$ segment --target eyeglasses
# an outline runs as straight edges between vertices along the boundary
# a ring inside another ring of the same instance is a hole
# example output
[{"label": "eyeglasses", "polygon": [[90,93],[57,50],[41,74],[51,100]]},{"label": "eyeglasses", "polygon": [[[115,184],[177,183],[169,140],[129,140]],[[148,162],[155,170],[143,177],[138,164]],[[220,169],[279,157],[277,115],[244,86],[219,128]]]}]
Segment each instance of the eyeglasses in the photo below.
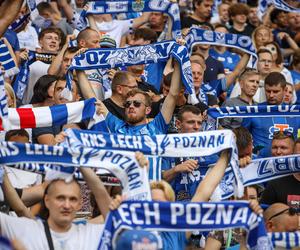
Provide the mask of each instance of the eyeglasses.
[{"label": "eyeglasses", "polygon": [[126,101],[124,105],[125,108],[129,108],[131,105],[132,103],[134,107],[139,108],[143,103],[146,107],[147,105],[141,101],[137,100],[132,100],[134,101]]},{"label": "eyeglasses", "polygon": [[294,137],[293,132],[292,132],[289,130],[277,130],[279,131],[275,131],[273,134],[273,139],[279,139],[290,138],[294,139]]},{"label": "eyeglasses", "polygon": [[274,218],[287,212],[289,212],[287,213],[291,216],[295,216],[293,215],[297,214],[297,210],[295,208],[289,207],[291,208],[287,208],[275,214],[268,219],[268,221],[269,221]]}]

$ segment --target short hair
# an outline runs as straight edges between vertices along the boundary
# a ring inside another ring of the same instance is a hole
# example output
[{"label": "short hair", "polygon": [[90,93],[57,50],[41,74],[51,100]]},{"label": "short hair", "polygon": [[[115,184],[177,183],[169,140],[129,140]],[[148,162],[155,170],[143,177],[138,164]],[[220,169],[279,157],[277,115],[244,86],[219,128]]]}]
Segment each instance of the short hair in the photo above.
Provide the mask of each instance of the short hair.
[{"label": "short hair", "polygon": [[286,13],[288,12],[275,8],[270,12],[270,20],[272,23],[276,23],[278,16],[282,13]]},{"label": "short hair", "polygon": [[[283,63],[283,58],[282,53],[280,47],[277,42],[274,41],[270,42],[269,42],[264,45],[266,46],[270,44],[274,45],[276,48],[277,55],[277,59],[276,59],[275,63],[278,65],[282,63]],[[266,49],[268,49],[267,46]]]},{"label": "short hair", "polygon": [[182,122],[183,121],[183,117],[184,113],[190,112],[194,114],[195,115],[200,115],[202,113],[200,109],[198,107],[191,105],[186,105],[182,107],[179,111],[177,117],[178,120]]},{"label": "short hair", "polygon": [[169,202],[174,202],[175,200],[175,195],[174,191],[171,186],[170,184],[163,180],[159,181],[154,181],[150,182],[150,188],[151,190],[156,189],[162,190],[163,191],[166,198]]},{"label": "short hair", "polygon": [[239,77],[239,81],[243,81],[247,79],[252,76],[257,75],[259,75],[259,72],[255,69],[250,68],[246,68],[240,75]]},{"label": "short hair", "polygon": [[45,35],[49,33],[53,33],[57,34],[60,40],[61,41],[62,41],[64,36],[63,37],[63,33],[61,29],[56,27],[51,27],[53,26],[46,28],[42,30],[41,31],[38,36],[38,40],[41,40]]},{"label": "short hair", "polygon": [[[204,0],[193,0],[192,5],[193,3],[193,10],[197,9],[196,8],[196,3],[198,5],[202,3]],[[207,1],[214,2],[214,0],[205,0]]]},{"label": "short hair", "polygon": [[68,53],[72,54],[77,52],[79,50],[78,47],[69,47],[64,51],[63,56],[63,57]]},{"label": "short hair", "polygon": [[272,72],[268,74],[265,79],[265,87],[266,85],[271,86],[276,86],[280,84],[280,86],[284,89],[286,85],[286,80],[283,74],[282,74],[278,72]]},{"label": "short hair", "polygon": [[228,10],[229,17],[233,17],[237,15],[241,15],[243,14],[247,16],[249,13],[249,7],[245,4],[241,3],[238,3],[231,5],[229,9]]},{"label": "short hair", "polygon": [[127,100],[130,97],[132,97],[138,94],[140,94],[144,96],[145,100],[145,105],[148,107],[150,107],[152,102],[151,103],[151,98],[148,94],[148,93],[144,91],[137,88],[135,89],[133,89],[127,93],[126,98]]},{"label": "short hair", "polygon": [[146,41],[150,41],[150,43],[152,43],[156,42],[158,37],[157,38],[157,33],[153,30],[149,28],[139,28],[135,30],[133,36],[133,40],[137,40],[142,39]]},{"label": "short hair", "polygon": [[97,31],[89,27],[88,27],[84,29],[78,33],[77,38],[77,40],[76,38],[78,45],[76,46],[78,46],[80,41],[83,40],[84,40],[88,39],[89,35],[89,32],[94,31],[92,32],[97,32]]},{"label": "short hair", "polygon": [[115,91],[118,85],[122,85],[126,82],[129,81],[129,76],[132,75],[130,72],[126,71],[117,71],[114,76],[112,80],[111,87],[113,92]]},{"label": "short hair", "polygon": [[58,77],[53,75],[44,75],[38,79],[34,86],[33,92],[33,96],[30,103],[33,104],[40,103],[44,101],[48,98],[49,98],[48,91],[49,87],[55,82],[58,80]]},{"label": "short hair", "polygon": [[294,136],[292,132],[280,131],[276,132],[274,132],[272,141],[275,140],[283,140],[289,138],[290,138],[293,144],[293,147],[295,142]]},{"label": "short hair", "polygon": [[216,30],[218,28],[223,28],[227,30],[228,31],[229,31],[228,27],[225,25],[220,23],[216,23],[214,26],[214,30]]},{"label": "short hair", "polygon": [[47,2],[42,2],[37,5],[37,9],[40,15],[41,14],[45,13],[45,11],[49,11],[51,13],[55,13],[55,11],[52,7],[51,4],[50,4]]},{"label": "short hair", "polygon": [[236,138],[236,142],[238,151],[241,151],[247,147],[252,143],[252,136],[248,129],[244,127],[240,126],[242,127],[235,128],[231,131],[235,134]]},{"label": "short hair", "polygon": [[17,129],[15,130],[10,130],[6,132],[5,137],[5,141],[9,141],[11,137],[16,136],[22,136],[28,138],[29,141],[29,136],[28,132],[24,129]]},{"label": "short hair", "polygon": [[273,59],[273,56],[270,50],[265,48],[261,48],[257,51],[256,55],[257,53],[257,57],[259,57],[260,54],[265,53],[269,53]]}]

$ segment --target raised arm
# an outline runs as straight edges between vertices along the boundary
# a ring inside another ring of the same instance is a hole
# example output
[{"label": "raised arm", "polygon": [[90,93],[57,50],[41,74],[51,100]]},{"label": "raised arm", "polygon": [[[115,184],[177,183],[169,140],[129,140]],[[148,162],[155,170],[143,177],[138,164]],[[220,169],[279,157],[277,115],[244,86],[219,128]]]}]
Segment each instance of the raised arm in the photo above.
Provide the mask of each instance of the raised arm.
[{"label": "raised arm", "polygon": [[236,79],[239,75],[242,71],[243,72],[247,65],[250,57],[248,54],[244,53],[238,64],[236,66],[234,70],[230,74],[226,76],[226,82],[227,88],[232,84],[234,83]]},{"label": "raised arm", "polygon": [[68,0],[57,0],[57,2],[58,6],[62,9],[69,23],[70,22],[71,22],[74,16],[74,13],[72,8],[68,2],[66,1]]},{"label": "raised arm", "polygon": [[0,37],[2,37],[5,32],[10,24],[14,21],[18,14],[22,5],[23,1],[24,0],[16,0],[10,1],[12,0],[5,0],[0,7]]},{"label": "raised arm", "polygon": [[148,22],[151,12],[144,12],[141,16],[134,19],[133,18],[133,23],[132,28],[134,29],[138,28],[145,23]]},{"label": "raised arm", "polygon": [[92,192],[95,197],[96,202],[99,209],[104,218],[106,218],[107,215],[109,211],[109,205],[111,202],[111,198],[107,192],[105,187],[103,183],[93,170],[90,168],[81,167],[80,170],[89,188]]},{"label": "raised arm", "polygon": [[170,90],[162,106],[161,111],[162,114],[166,123],[168,124],[171,120],[176,104],[176,100],[178,96],[179,92],[181,88],[181,80],[180,67],[178,62],[174,60],[174,70],[172,76]]}]

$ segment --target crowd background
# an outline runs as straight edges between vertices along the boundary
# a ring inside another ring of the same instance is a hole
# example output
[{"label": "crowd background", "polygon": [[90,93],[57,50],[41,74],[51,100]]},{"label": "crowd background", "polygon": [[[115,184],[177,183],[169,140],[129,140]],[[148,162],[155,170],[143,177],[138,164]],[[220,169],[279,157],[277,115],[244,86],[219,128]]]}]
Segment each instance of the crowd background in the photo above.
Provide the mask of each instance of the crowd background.
[{"label": "crowd background", "polygon": [[[204,131],[209,108],[257,105],[300,105],[300,3],[296,0],[286,0],[296,11],[286,11],[276,8],[272,2],[255,0],[240,1],[234,0],[215,1],[211,0],[178,0],[183,38],[191,27],[251,37],[256,50],[257,58],[254,68],[248,54],[239,50],[220,45],[214,46],[203,44],[194,46],[190,58],[193,83],[198,103],[194,104],[181,82],[179,64],[175,61],[162,62],[109,69],[77,70],[73,73],[72,94],[68,93],[66,75],[74,57],[90,49],[107,48],[115,49],[133,46],[141,46],[172,39],[170,17],[160,12],[155,12],[90,15],[86,16],[87,26],[83,29],[78,21],[80,13],[94,3],[77,0],[36,1],[37,13],[34,18],[26,1],[19,0],[9,1],[0,1],[0,24],[1,44],[6,46],[18,70],[14,72],[3,71],[8,108],[29,108],[46,107],[75,102],[90,98],[96,98],[95,106],[98,114],[104,115],[107,128],[112,133],[131,135],[151,135],[174,133],[193,133]],[[89,169],[81,169],[85,181],[68,183],[62,180],[46,181],[43,175],[20,170],[7,166],[1,172],[2,180],[2,200],[0,204],[0,233],[10,239],[13,249],[96,249],[100,233],[109,208],[116,209],[121,201],[122,188],[118,179],[109,175],[98,176]],[[137,153],[137,159],[142,166],[146,165],[150,168],[159,167],[155,178],[150,175],[152,199],[157,201],[204,202],[209,200],[223,176],[229,161],[229,153],[225,151],[218,155],[202,156],[199,148],[199,157],[157,158],[148,159]],[[264,117],[226,118],[220,120],[219,129],[231,129],[236,137],[240,168],[246,167],[253,159],[300,154],[300,119],[289,114],[284,117]],[[246,187],[243,200],[253,200],[263,204],[265,225],[268,232],[297,232],[299,228],[298,214],[300,207],[300,174],[296,173],[258,185]],[[164,249],[246,249],[245,231],[241,229],[220,231],[160,234]],[[48,145],[57,145],[65,139],[64,129],[88,129],[88,120],[79,123],[1,131],[1,140],[22,143],[32,143]],[[160,249],[157,234],[138,231],[124,232],[117,243],[117,249]],[[23,77],[27,77],[26,86],[23,90],[18,89]],[[251,203],[252,210],[261,213],[258,203]],[[36,60],[28,65],[32,51],[36,54]],[[12,26],[15,22],[27,17],[18,27]],[[72,222],[75,217],[81,222],[76,225]],[[261,12],[262,1],[268,4]],[[143,4],[143,0],[136,0],[136,4]],[[141,244],[134,248],[133,242]],[[36,216],[45,220],[40,220],[36,222]]]}]

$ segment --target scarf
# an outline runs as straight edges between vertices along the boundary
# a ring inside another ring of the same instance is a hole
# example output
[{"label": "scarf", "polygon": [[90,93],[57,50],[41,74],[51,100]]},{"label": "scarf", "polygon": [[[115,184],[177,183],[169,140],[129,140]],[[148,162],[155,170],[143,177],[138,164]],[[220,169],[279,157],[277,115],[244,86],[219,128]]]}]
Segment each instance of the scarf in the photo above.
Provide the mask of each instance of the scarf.
[{"label": "scarf", "polygon": [[89,119],[94,117],[95,113],[94,98],[83,101],[51,106],[49,107],[25,108],[8,108],[8,122],[6,125],[1,119],[0,124],[0,129],[8,131],[14,129],[31,128],[46,127],[55,126],[59,126],[70,123],[77,123],[83,120]]},{"label": "scarf", "polygon": [[4,82],[3,75],[0,69],[0,119],[2,120],[3,126],[8,126],[8,108],[7,99]]},{"label": "scarf", "polygon": [[185,38],[186,42],[186,47],[187,47],[190,54],[192,53],[192,49],[194,45],[201,44],[207,44],[223,46],[235,48],[239,49],[243,51],[248,54],[252,55],[255,58],[257,58],[255,48],[252,42],[251,37],[234,34],[218,32],[215,32],[210,30],[206,30],[198,28],[192,27],[189,32]]},{"label": "scarf", "polygon": [[269,236],[272,242],[274,248],[277,247],[279,247],[283,249],[291,249],[295,247],[299,247],[300,245],[300,233],[298,232],[277,232],[273,233],[268,233]]},{"label": "scarf", "polygon": [[28,85],[30,72],[30,68],[29,66],[36,61],[41,61],[48,64],[51,64],[53,59],[55,56],[55,54],[43,53],[39,53],[35,51],[29,51],[28,55],[28,59],[21,62],[20,69],[20,71],[12,85],[15,92],[16,96],[19,100],[22,100],[26,89]]},{"label": "scarf", "polygon": [[238,228],[242,227],[248,231],[247,242],[249,248],[258,250],[263,249],[273,249],[266,232],[262,216],[254,213],[249,206],[249,202],[221,202],[217,203],[213,202],[205,203],[190,203],[168,202],[132,202],[128,201],[122,203],[118,209],[110,212],[106,220],[105,227],[101,237],[98,249],[114,249],[118,234],[124,229],[136,229],[164,231],[176,232],[181,231],[200,231],[221,230],[231,228]]},{"label": "scarf", "polygon": [[178,44],[174,41],[168,41],[141,46],[136,46],[127,48],[111,49],[91,49],[75,57],[74,58],[68,71],[67,80],[67,85],[70,90],[71,88],[72,71],[77,70],[86,70],[102,68],[111,68],[141,64],[154,63],[168,60],[170,56],[179,62],[181,70],[181,79],[187,91],[194,96],[193,100],[197,103],[192,77],[191,66],[187,49],[185,47]]},{"label": "scarf", "polygon": [[[272,157],[253,160],[251,163],[244,168],[240,169],[242,177],[244,187],[267,182],[268,181],[280,178],[296,173],[300,173],[300,155],[289,155],[291,156],[286,156]],[[213,197],[215,200],[226,199],[230,198],[234,193],[234,188],[232,183],[234,182],[234,177],[232,173],[227,170],[222,180],[216,190]]]},{"label": "scarf", "polygon": [[[230,170],[233,174],[235,179],[234,183],[237,196],[241,197],[243,194],[243,189],[241,176],[239,167],[238,166],[238,159],[236,151],[236,145],[233,133],[229,130],[208,131],[206,132],[179,134],[172,134],[152,136],[133,136],[118,134],[98,133],[90,131],[74,130],[68,129],[66,132],[67,136],[70,140],[68,147],[72,148],[77,147],[81,147],[93,149],[100,149],[126,151],[139,151],[150,157],[155,157],[159,156],[164,157],[188,157],[207,156],[218,153],[225,149],[231,149]],[[201,154],[200,152],[196,149],[201,149]],[[150,169],[150,171],[155,171],[155,169]]]},{"label": "scarf", "polygon": [[9,77],[13,76],[19,72],[19,70],[12,57],[7,46],[3,41],[4,40],[0,40],[0,62],[3,67],[5,71],[5,77]]},{"label": "scarf", "polygon": [[285,1],[281,0],[273,0],[273,4],[275,5],[275,8],[283,10],[289,12],[293,12],[300,13],[300,9],[298,8],[293,7],[287,4]]},{"label": "scarf", "polygon": [[115,14],[119,13],[142,12],[162,12],[168,15],[172,20],[172,35],[173,39],[177,39],[177,38],[181,37],[181,30],[180,13],[179,9],[178,4],[167,0],[159,0],[161,1],[153,0],[142,1],[136,0],[130,0],[110,1],[94,0],[89,6],[89,8],[85,14],[85,15],[90,14]]},{"label": "scarf", "polygon": [[209,108],[208,111],[208,117],[209,115],[208,123],[210,124],[209,129],[216,129],[218,126],[218,120],[222,118],[231,117],[239,117],[243,118],[250,117],[283,117],[287,116],[300,117],[300,105],[289,105],[283,104],[281,105],[266,105],[244,106],[227,107]]},{"label": "scarf", "polygon": [[[50,164],[53,166],[58,165],[56,169],[59,172],[61,167],[72,166],[79,167],[91,167],[104,169],[115,175],[122,182],[123,192],[130,200],[143,200],[141,199],[151,200],[151,196],[147,172],[145,168],[141,168],[135,158],[134,152],[123,152],[108,150],[104,150],[85,148],[77,146],[72,148],[59,145],[60,146],[52,146],[37,144],[24,144],[12,142],[0,142],[0,165],[10,165],[22,163],[37,163]],[[73,171],[71,167],[68,171],[63,170],[64,172]],[[72,144],[72,139],[68,139],[70,144]]]}]

